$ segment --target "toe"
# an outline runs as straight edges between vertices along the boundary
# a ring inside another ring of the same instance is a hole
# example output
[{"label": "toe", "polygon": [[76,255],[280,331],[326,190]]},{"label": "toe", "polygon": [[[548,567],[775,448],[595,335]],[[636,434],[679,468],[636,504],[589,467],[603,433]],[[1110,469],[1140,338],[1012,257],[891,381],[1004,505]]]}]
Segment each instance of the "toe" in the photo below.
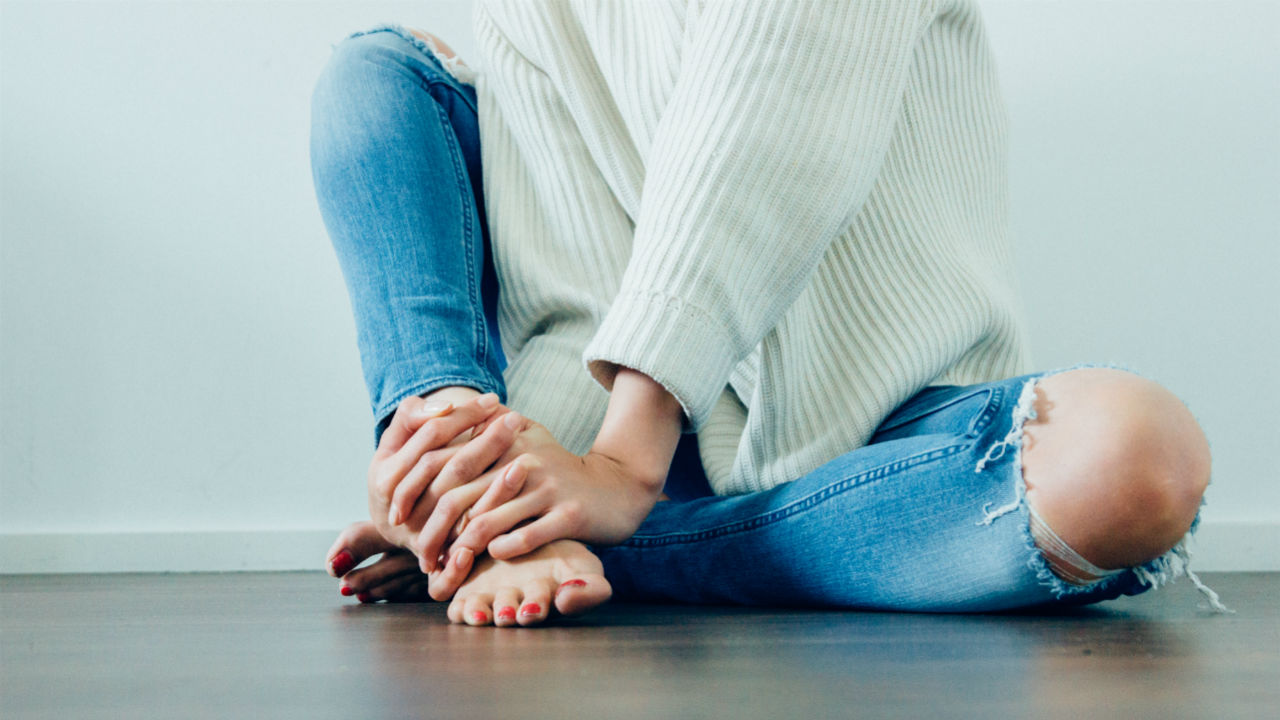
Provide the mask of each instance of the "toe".
[{"label": "toe", "polygon": [[501,627],[513,626],[517,624],[517,614],[521,604],[521,594],[518,588],[512,587],[505,587],[496,592],[493,608],[495,624]]},{"label": "toe", "polygon": [[556,588],[554,602],[557,612],[565,616],[579,615],[605,602],[611,597],[612,591],[611,586],[602,574],[585,574],[575,576],[565,580]]},{"label": "toe", "polygon": [[347,573],[342,576],[339,590],[342,595],[353,595],[361,592],[372,591],[379,586],[401,578],[413,578],[419,576],[416,557],[407,553],[392,554],[388,553],[377,561],[369,565]]},{"label": "toe", "polygon": [[463,614],[464,621],[468,624],[475,626],[491,624],[493,618],[492,607],[493,595],[489,593],[474,593],[464,601]]},{"label": "toe", "polygon": [[369,587],[364,593],[370,596],[375,600],[391,600],[400,596],[418,579],[413,576],[407,575],[401,575],[380,584]]},{"label": "toe", "polygon": [[526,585],[523,589],[523,601],[518,611],[517,622],[523,626],[535,625],[544,622],[550,610],[553,590],[553,581],[538,581]]},{"label": "toe", "polygon": [[447,611],[447,617],[451,623],[458,624],[462,624],[465,622],[464,617],[465,596],[457,595],[450,601]]},{"label": "toe", "polygon": [[368,558],[395,548],[381,536],[371,522],[359,522],[346,527],[332,545],[326,557],[326,563],[329,573],[335,577],[342,577]]}]

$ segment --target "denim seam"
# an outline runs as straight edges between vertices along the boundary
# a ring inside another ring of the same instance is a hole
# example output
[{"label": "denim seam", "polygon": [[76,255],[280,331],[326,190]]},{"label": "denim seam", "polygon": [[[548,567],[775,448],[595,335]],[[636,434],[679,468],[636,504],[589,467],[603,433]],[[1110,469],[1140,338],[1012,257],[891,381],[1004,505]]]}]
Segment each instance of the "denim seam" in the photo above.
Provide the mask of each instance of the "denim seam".
[{"label": "denim seam", "polygon": [[474,301],[480,294],[476,277],[475,247],[476,243],[473,212],[468,212],[465,198],[471,194],[473,189],[463,163],[462,152],[452,125],[442,107],[437,103],[433,103],[446,137],[450,139],[451,159],[454,165],[455,179],[459,188],[464,188],[462,205],[464,222],[464,243],[468,292],[468,299],[473,318],[472,326],[473,334],[473,342],[478,351],[481,367],[488,368],[490,364],[487,326],[483,306],[477,308]]},{"label": "denim seam", "polygon": [[829,486],[774,511],[714,528],[710,528],[692,533],[667,533],[660,535],[634,535],[620,546],[635,548],[646,548],[697,542],[726,537],[730,535],[757,529],[810,509],[830,498],[897,472],[951,456],[972,447],[973,443],[961,443],[923,453],[866,471]]},{"label": "denim seam", "polygon": [[998,412],[1004,396],[1004,387],[997,386],[991,388],[988,401],[982,412],[972,423],[965,436],[976,439],[992,423]]}]

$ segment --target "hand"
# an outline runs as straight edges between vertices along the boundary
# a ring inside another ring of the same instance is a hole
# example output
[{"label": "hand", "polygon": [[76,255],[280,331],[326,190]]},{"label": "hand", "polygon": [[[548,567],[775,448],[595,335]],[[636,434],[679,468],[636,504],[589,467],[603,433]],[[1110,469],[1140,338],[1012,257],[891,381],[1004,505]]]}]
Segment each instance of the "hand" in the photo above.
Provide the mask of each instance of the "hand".
[{"label": "hand", "polygon": [[[477,471],[488,467],[510,447],[514,434],[506,424],[493,420],[508,412],[492,392],[458,404],[438,405],[419,397],[406,398],[399,406],[382,438],[368,470],[368,499],[371,519],[380,534],[388,541],[400,547],[407,547],[425,522],[440,495],[464,482],[475,480]],[[468,429],[476,437],[472,441],[465,433]]]},{"label": "hand", "polygon": [[[504,560],[520,556],[557,539],[575,539],[590,543],[611,544],[630,538],[657,501],[666,473],[646,474],[613,457],[594,451],[580,457],[564,449],[544,426],[512,412],[504,420],[517,420],[517,437],[508,453],[517,455],[506,465],[501,458],[490,475],[501,474],[501,481],[486,481],[482,495],[472,484],[464,484],[443,493],[418,536],[409,546],[420,559],[422,572],[432,572],[430,592],[433,597],[450,597],[467,575],[472,560],[486,550],[495,559]],[[449,548],[449,562],[441,564],[439,560],[450,533],[462,520],[466,524]]]}]

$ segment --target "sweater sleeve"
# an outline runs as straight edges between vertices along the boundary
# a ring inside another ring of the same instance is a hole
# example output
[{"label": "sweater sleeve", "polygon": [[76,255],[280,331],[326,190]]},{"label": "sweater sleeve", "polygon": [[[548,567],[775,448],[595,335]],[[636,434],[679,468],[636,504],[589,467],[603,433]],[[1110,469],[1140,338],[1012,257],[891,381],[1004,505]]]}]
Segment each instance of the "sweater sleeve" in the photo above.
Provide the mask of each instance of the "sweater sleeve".
[{"label": "sweater sleeve", "polygon": [[900,0],[831,2],[827,0],[741,2],[709,0],[687,28],[679,75],[652,142],[631,254],[618,294],[582,356],[586,369],[608,391],[620,365],[638,370],[655,379],[678,399],[685,411],[684,432],[696,432],[705,423],[735,364],[747,356],[775,325],[804,288],[833,239],[850,224],[870,193],[899,115],[915,47],[936,13],[932,2]]}]

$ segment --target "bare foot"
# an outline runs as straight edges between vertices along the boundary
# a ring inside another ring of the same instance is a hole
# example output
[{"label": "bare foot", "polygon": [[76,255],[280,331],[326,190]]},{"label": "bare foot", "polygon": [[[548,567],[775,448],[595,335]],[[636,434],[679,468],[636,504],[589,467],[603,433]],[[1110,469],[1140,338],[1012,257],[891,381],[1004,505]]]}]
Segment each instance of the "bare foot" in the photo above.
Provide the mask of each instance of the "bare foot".
[{"label": "bare foot", "polygon": [[505,561],[494,560],[487,554],[477,559],[470,575],[454,595],[447,613],[451,622],[472,625],[531,626],[543,623],[552,613],[567,616],[579,615],[607,601],[612,595],[611,586],[602,574],[602,564],[581,542],[559,539],[527,554]]},{"label": "bare foot", "polygon": [[[428,577],[420,572],[416,556],[386,541],[370,521],[353,523],[341,533],[330,549],[326,563],[330,574],[340,579],[339,592],[344,596],[356,596],[361,603],[370,603],[385,600],[392,602],[416,602],[429,601]],[[379,559],[365,567],[354,569],[369,558],[381,554]]]}]

